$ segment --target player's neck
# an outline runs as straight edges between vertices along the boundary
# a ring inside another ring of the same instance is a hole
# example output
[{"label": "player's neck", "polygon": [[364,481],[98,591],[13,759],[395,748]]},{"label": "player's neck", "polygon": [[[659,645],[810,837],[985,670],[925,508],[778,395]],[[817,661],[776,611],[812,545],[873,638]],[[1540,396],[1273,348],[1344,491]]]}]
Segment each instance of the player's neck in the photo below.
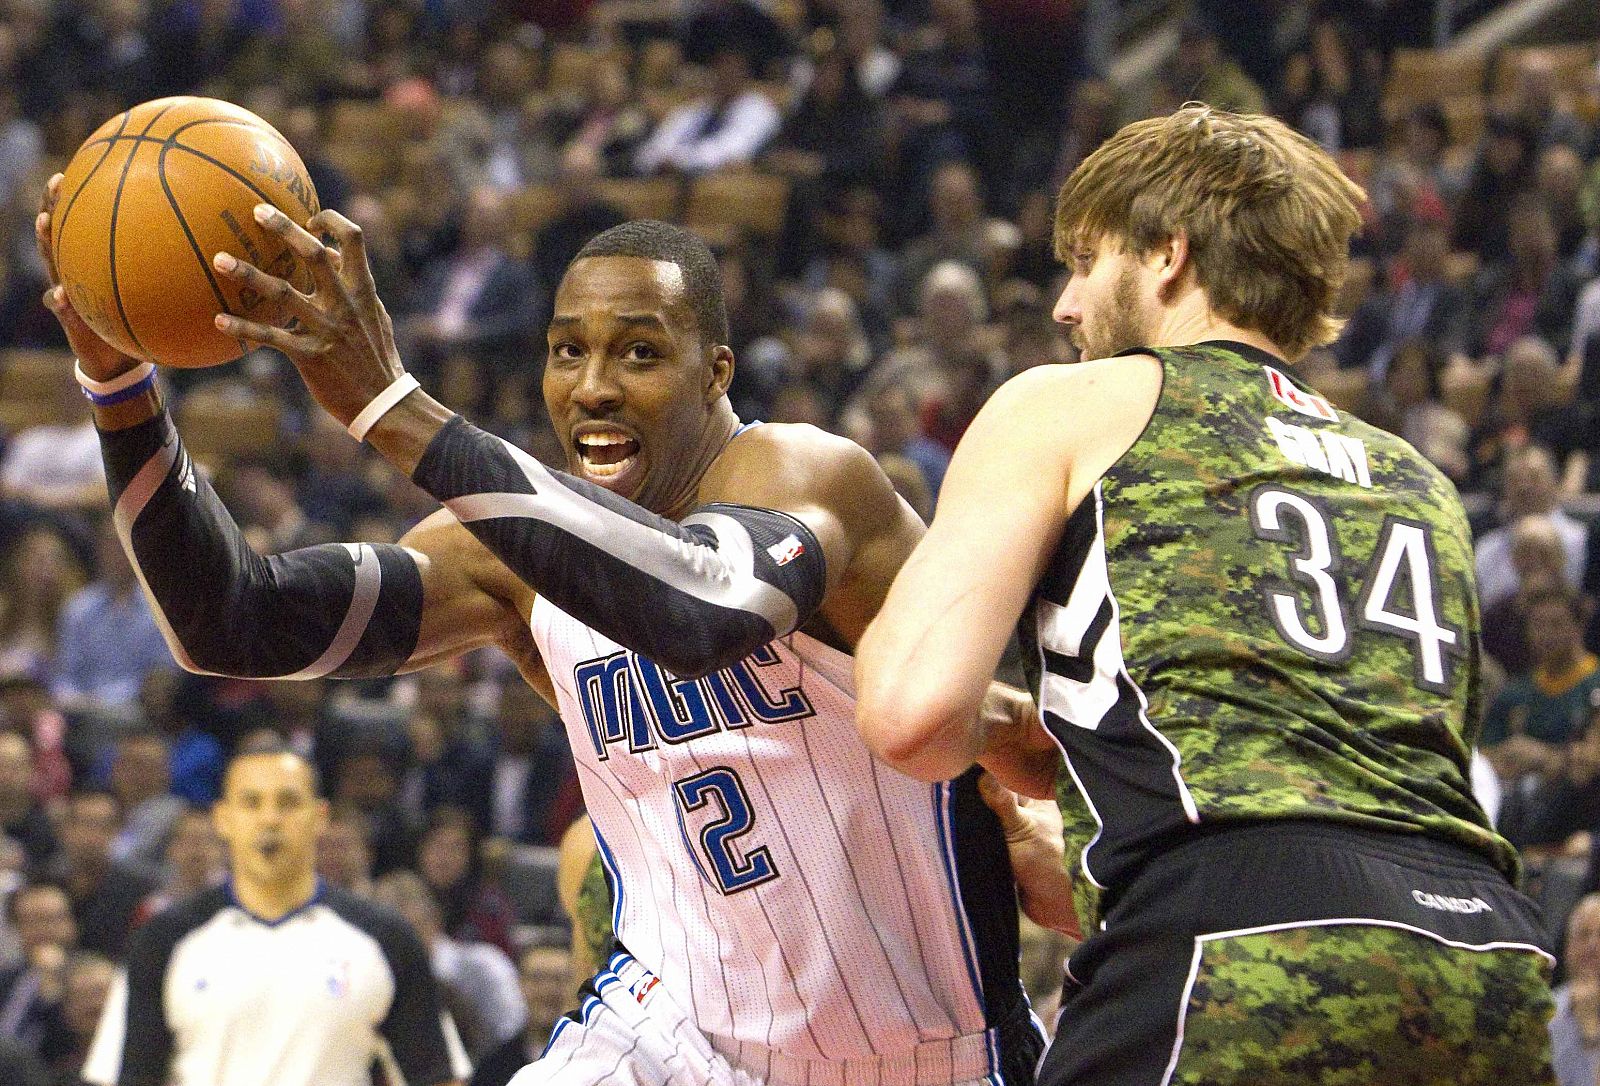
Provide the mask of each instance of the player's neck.
[{"label": "player's neck", "polygon": [[303,907],[315,897],[319,889],[315,873],[308,871],[291,879],[280,882],[257,882],[236,877],[231,882],[232,893],[240,906],[262,920],[275,921]]},{"label": "player's neck", "polygon": [[685,474],[686,482],[683,493],[674,496],[660,513],[668,519],[680,521],[701,504],[699,497],[700,484],[708,470],[738,431],[741,422],[725,397],[714,410],[691,457],[693,464],[691,471]]},{"label": "player's neck", "polygon": [[1239,326],[1215,313],[1205,301],[1203,293],[1192,289],[1171,308],[1163,313],[1155,336],[1147,345],[1156,347],[1183,346],[1214,341],[1232,341],[1252,346],[1288,361],[1287,351],[1260,331]]}]

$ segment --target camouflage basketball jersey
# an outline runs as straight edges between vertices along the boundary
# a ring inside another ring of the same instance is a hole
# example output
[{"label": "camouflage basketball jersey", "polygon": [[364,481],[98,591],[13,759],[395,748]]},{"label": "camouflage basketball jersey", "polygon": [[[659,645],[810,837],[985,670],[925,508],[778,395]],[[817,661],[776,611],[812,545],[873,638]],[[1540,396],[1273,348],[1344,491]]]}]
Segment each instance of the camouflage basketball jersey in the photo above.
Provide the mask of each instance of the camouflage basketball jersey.
[{"label": "camouflage basketball jersey", "polygon": [[1491,828],[1466,783],[1469,752],[1480,725],[1478,616],[1469,529],[1453,485],[1407,443],[1335,409],[1285,376],[1283,362],[1240,343],[1149,350],[1163,363],[1164,382],[1155,412],[1142,435],[1075,511],[1020,623],[1023,654],[1044,720],[1068,756],[1059,791],[1084,920],[1094,922],[1097,891],[1118,886],[1142,861],[1209,825],[1273,819],[1315,819],[1380,830],[1422,833],[1469,847],[1515,878],[1516,854]]}]

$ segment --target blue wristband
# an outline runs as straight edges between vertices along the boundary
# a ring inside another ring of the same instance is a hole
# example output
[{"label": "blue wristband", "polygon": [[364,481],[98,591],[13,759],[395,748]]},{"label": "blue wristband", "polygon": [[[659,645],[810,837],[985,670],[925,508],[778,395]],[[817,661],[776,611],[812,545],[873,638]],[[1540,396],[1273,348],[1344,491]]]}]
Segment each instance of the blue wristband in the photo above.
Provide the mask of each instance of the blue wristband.
[{"label": "blue wristband", "polygon": [[84,374],[80,365],[75,365],[75,373],[85,397],[94,405],[100,407],[112,406],[137,397],[153,387],[156,368],[153,363],[147,362],[108,381],[103,382],[92,380]]},{"label": "blue wristband", "polygon": [[83,395],[96,407],[107,407],[133,399],[154,387],[155,381],[153,372],[136,383],[118,392],[107,395],[97,394],[86,388],[82,389]]}]

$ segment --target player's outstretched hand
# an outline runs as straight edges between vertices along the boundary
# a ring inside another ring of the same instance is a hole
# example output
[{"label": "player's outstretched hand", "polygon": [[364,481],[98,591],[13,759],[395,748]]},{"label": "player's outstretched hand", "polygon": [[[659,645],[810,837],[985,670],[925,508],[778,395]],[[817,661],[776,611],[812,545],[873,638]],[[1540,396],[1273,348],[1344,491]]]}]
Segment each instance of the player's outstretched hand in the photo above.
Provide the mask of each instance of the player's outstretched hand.
[{"label": "player's outstretched hand", "polygon": [[1021,796],[1000,784],[991,773],[985,772],[980,776],[978,784],[981,797],[996,814],[1003,830],[1023,912],[1038,925],[1082,939],[1082,934],[1074,908],[1071,881],[1064,864],[1065,847],[1063,818],[1055,802]]},{"label": "player's outstretched hand", "polygon": [[[217,272],[261,295],[257,322],[220,314],[215,323],[228,336],[278,349],[293,361],[317,402],[345,425],[404,371],[393,339],[392,322],[376,292],[360,227],[335,211],[325,209],[312,217],[304,229],[269,203],[256,206],[255,219],[264,229],[282,236],[304,266],[309,267],[314,286],[309,295],[231,253],[217,253],[212,261]],[[318,239],[323,233],[333,238],[332,246]]]},{"label": "player's outstretched hand", "polygon": [[47,182],[35,223],[35,237],[37,249],[47,271],[50,285],[43,295],[42,302],[58,320],[85,375],[96,381],[108,380],[139,365],[140,360],[124,354],[97,335],[82,319],[73,307],[60,283],[53,249],[52,222],[64,175],[57,173]]}]

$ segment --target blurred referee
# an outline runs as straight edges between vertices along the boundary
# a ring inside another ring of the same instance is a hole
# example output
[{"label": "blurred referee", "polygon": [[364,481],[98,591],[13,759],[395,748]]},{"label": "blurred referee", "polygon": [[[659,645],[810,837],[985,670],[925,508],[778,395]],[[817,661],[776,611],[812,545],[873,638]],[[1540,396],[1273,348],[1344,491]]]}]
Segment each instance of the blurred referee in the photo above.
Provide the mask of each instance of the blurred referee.
[{"label": "blurred referee", "polygon": [[284,748],[245,752],[228,765],[213,819],[230,852],[232,877],[225,885],[173,906],[138,931],[130,941],[125,972],[109,998],[81,1077],[98,1086],[368,1086],[375,1058],[399,1072],[407,1086],[458,1083],[466,1071],[447,1043],[427,954],[405,922],[392,912],[319,882],[314,873],[315,845],[328,813],[308,761]]}]

